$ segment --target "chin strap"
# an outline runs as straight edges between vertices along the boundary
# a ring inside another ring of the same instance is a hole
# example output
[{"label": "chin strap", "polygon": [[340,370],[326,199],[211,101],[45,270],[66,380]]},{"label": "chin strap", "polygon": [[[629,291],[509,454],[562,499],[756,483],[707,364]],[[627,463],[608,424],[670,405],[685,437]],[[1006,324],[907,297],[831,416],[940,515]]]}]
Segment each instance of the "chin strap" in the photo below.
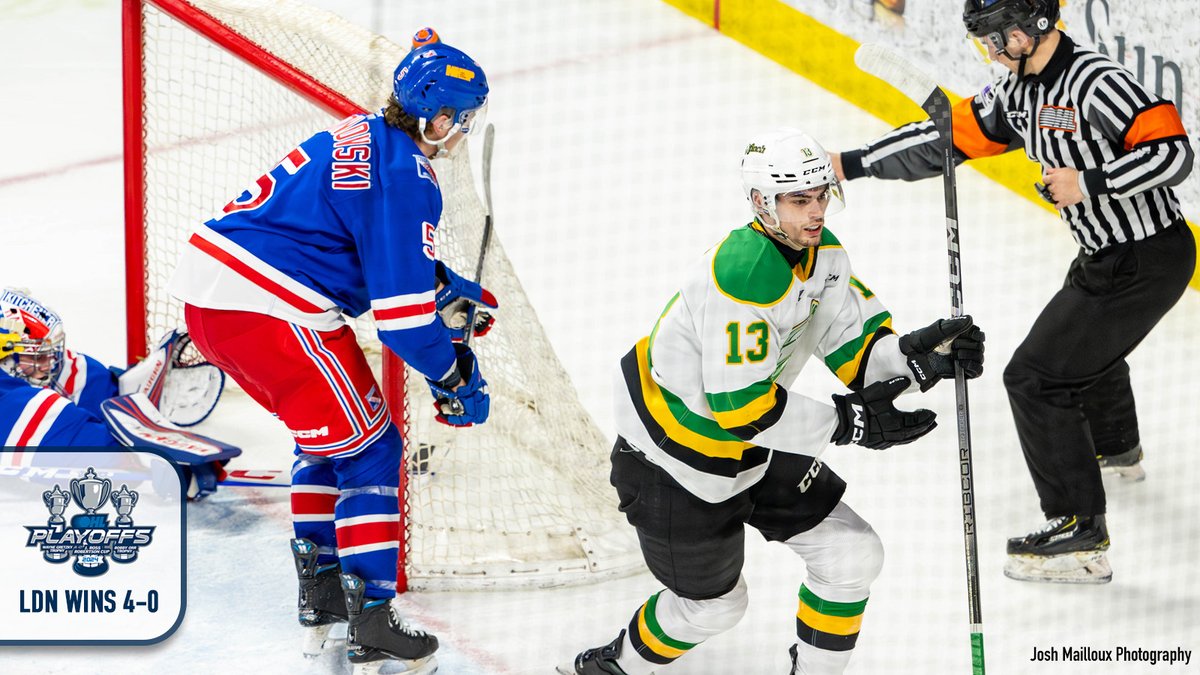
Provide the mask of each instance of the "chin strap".
[{"label": "chin strap", "polygon": [[1040,45],[1041,35],[1033,37],[1034,42],[1033,47],[1028,54],[1022,54],[1019,61],[1019,65],[1017,75],[1019,79],[1023,78],[1025,71],[1025,67],[1028,59],[1035,54]]},{"label": "chin strap", "polygon": [[448,156],[452,152],[445,147],[446,142],[461,130],[461,123],[455,123],[446,135],[439,141],[434,141],[428,138],[425,133],[425,129],[428,124],[428,120],[422,116],[419,120],[419,131],[421,138],[424,142],[437,148],[437,151],[433,158],[440,158]]}]

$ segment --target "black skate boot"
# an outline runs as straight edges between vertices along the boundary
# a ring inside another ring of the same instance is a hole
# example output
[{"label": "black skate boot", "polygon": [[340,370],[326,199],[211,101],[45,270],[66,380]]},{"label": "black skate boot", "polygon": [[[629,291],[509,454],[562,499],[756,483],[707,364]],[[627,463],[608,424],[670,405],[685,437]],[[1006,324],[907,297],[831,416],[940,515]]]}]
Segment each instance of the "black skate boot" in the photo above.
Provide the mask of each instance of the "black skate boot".
[{"label": "black skate boot", "polygon": [[1115,473],[1125,479],[1135,482],[1139,482],[1145,480],[1145,472],[1141,465],[1144,455],[1140,444],[1129,450],[1121,453],[1109,455],[1097,455],[1097,460],[1102,471]]},{"label": "black skate boot", "polygon": [[1065,516],[1050,519],[1044,527],[1023,537],[1009,539],[1007,545],[1008,560],[1004,569],[1005,575],[1016,580],[1049,582],[1098,584],[1110,582],[1113,575],[1105,554],[1110,545],[1104,515],[1091,516]]},{"label": "black skate boot", "polygon": [[300,538],[291,539],[291,548],[299,581],[298,616],[299,622],[305,629],[303,653],[306,658],[317,658],[331,645],[329,635],[334,625],[347,621],[346,605],[339,578],[340,568],[337,564],[318,565],[318,548],[311,540]]},{"label": "black skate boot", "polygon": [[622,650],[625,633],[624,628],[615,640],[607,645],[599,648],[585,650],[576,657],[572,665],[557,666],[558,672],[563,675],[626,675],[625,671],[615,662],[620,655]]},{"label": "black skate boot", "polygon": [[347,654],[355,675],[375,675],[383,665],[403,666],[403,675],[422,675],[437,672],[437,661],[432,657],[439,647],[437,637],[409,627],[391,606],[389,598],[365,598],[365,584],[358,576],[342,573],[341,586],[345,596],[345,605],[349,620],[347,640]]}]

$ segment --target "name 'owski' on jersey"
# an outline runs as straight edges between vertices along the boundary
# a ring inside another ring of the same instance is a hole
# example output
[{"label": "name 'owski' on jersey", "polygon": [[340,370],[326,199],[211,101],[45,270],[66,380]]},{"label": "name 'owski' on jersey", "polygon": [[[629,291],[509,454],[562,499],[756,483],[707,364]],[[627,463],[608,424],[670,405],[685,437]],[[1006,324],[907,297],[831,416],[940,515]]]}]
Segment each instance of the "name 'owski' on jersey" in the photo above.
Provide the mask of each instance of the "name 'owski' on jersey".
[{"label": "name 'owski' on jersey", "polygon": [[173,296],[198,307],[263,313],[313,330],[334,330],[344,324],[343,312],[355,317],[371,310],[381,341],[425,376],[439,381],[453,369],[456,357],[449,334],[436,316],[434,233],[442,211],[442,196],[431,164],[405,132],[389,127],[381,114],[354,115],[304,141],[213,218],[195,228],[169,287]]}]

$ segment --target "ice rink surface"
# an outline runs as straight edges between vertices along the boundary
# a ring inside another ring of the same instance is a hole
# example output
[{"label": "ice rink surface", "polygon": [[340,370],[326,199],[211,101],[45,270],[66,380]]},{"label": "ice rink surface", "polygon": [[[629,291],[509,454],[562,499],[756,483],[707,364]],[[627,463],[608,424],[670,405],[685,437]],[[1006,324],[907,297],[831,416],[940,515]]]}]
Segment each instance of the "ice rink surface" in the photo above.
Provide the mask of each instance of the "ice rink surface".
[{"label": "ice rink surface", "polygon": [[[400,42],[427,23],[486,67],[493,88],[490,119],[498,127],[493,182],[497,233],[582,401],[606,433],[611,432],[610,371],[632,342],[646,333],[676,286],[679,268],[750,217],[735,168],[751,132],[784,124],[806,129],[832,150],[848,149],[888,130],[882,122],[656,0],[532,0],[371,2],[324,0],[317,2]],[[964,168],[958,181],[966,307],[988,334],[988,372],[971,386],[983,619],[989,672],[1111,674],[1200,672],[1195,652],[1190,665],[1030,663],[1033,650],[1069,647],[1200,650],[1200,460],[1194,452],[1200,429],[1195,382],[1200,381],[1200,294],[1191,290],[1131,358],[1148,478],[1138,485],[1107,479],[1114,582],[1104,587],[1025,585],[1002,577],[1004,540],[1042,522],[1012,426],[1000,376],[1001,368],[1063,276],[1076,248],[1058,218]],[[70,346],[117,365],[124,357],[119,3],[114,0],[0,0],[0,127],[6,131],[0,178],[4,284],[25,286],[64,315]],[[830,449],[823,458],[851,485],[845,499],[878,530],[887,551],[886,567],[874,586],[850,673],[969,673],[967,606],[952,386],[943,385],[924,397],[903,400],[939,411],[940,429],[915,445],[879,452],[853,447]],[[227,489],[189,510],[189,608],[179,632],[158,646],[135,648],[0,648],[0,673],[254,673],[339,672],[336,659],[312,665],[299,660],[287,498],[284,490]],[[647,573],[597,586],[527,592],[409,593],[399,603],[411,620],[440,636],[443,674],[545,674],[582,648],[607,643],[658,584]],[[848,208],[828,223],[851,254],[857,275],[890,307],[899,333],[917,328],[949,312],[940,180],[911,184],[860,180],[847,185]],[[684,674],[785,673],[803,567],[797,557],[750,534],[746,558],[751,607],[738,627],[707,642],[663,672]],[[266,415],[231,394],[203,430],[242,443],[245,467],[289,467],[289,436]],[[820,398],[839,388],[837,381],[814,363],[799,390]]]}]

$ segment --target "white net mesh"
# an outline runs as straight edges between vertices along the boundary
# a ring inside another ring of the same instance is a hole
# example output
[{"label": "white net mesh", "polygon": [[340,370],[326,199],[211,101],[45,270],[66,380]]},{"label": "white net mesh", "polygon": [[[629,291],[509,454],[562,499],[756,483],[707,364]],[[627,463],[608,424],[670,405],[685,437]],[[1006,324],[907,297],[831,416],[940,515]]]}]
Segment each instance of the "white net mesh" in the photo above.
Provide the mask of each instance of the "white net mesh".
[{"label": "white net mesh", "polygon": [[[412,588],[460,588],[484,586],[545,586],[587,582],[632,571],[641,565],[636,539],[614,507],[615,495],[607,485],[607,442],[581,405],[551,347],[495,234],[484,265],[483,282],[502,302],[495,329],[473,343],[492,396],[492,416],[484,426],[456,431],[434,423],[428,389],[419,375],[409,374],[409,456],[407,574]],[[170,14],[198,16],[197,9],[365,109],[377,109],[386,101],[392,70],[405,49],[326,12],[287,0],[162,1],[143,5],[144,39],[147,326],[148,340],[182,323],[181,308],[164,289],[191,226],[206,219],[303,139],[334,122],[326,112],[202,36]],[[484,209],[475,188],[469,149],[464,147],[453,160],[434,161],[446,203],[438,233],[438,257],[465,275],[473,275],[482,239]],[[369,322],[359,322],[360,343],[378,360],[379,349]]]}]

